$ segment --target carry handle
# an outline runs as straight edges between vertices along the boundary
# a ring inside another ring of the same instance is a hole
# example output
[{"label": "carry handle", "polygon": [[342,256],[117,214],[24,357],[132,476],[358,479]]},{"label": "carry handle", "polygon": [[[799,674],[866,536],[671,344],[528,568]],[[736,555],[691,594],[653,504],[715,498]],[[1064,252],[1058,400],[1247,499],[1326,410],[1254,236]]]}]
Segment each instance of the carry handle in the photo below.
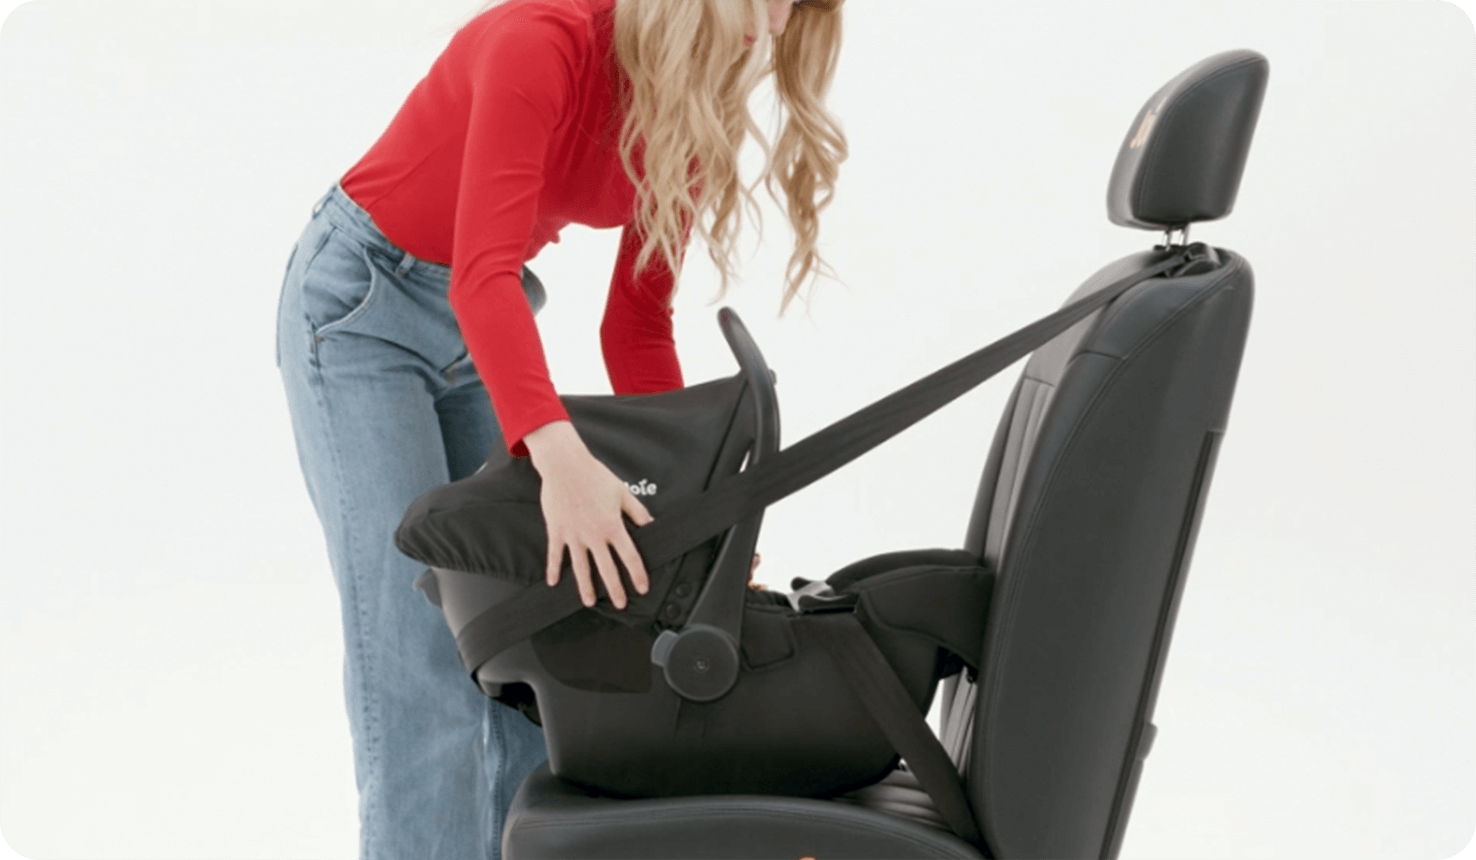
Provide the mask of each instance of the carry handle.
[{"label": "carry handle", "polygon": [[[669,686],[682,697],[699,702],[713,701],[729,692],[738,677],[743,612],[752,559],[763,519],[762,509],[730,527],[686,624],[678,631],[663,631],[653,645],[651,660],[662,668]],[[736,312],[724,306],[718,313],[719,325],[742,370],[754,412],[755,436],[745,468],[753,468],[779,448],[779,410],[773,375],[757,345]]]},{"label": "carry handle", "polygon": [[722,307],[718,314],[720,328],[743,372],[745,379],[752,388],[755,423],[755,442],[748,460],[748,467],[756,466],[766,455],[778,450],[780,439],[779,409],[774,376],[755,341],[735,311],[728,307]]}]

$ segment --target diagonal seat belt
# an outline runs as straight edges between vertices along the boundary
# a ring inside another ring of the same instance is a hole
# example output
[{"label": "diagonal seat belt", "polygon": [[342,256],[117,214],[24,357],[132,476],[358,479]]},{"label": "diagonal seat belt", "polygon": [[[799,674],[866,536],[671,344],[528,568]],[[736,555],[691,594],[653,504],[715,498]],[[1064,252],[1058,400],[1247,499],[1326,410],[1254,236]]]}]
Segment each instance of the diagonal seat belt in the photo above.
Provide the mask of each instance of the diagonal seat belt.
[{"label": "diagonal seat belt", "polygon": [[842,622],[834,625],[814,625],[811,630],[888,740],[902,757],[955,835],[975,846],[982,845],[982,838],[957,767],[920,712],[892,667],[856,616],[845,615]]},{"label": "diagonal seat belt", "polygon": [[[650,572],[777,501],[840,468],[1025,357],[1134,286],[1189,262],[1196,252],[1183,247],[1152,266],[1122,278],[886,396],[781,451],[768,454],[763,461],[690,498],[688,505],[630,533]],[[472,674],[495,655],[582,608],[572,576],[564,576],[557,587],[529,587],[471,619],[456,636],[463,666]]]}]

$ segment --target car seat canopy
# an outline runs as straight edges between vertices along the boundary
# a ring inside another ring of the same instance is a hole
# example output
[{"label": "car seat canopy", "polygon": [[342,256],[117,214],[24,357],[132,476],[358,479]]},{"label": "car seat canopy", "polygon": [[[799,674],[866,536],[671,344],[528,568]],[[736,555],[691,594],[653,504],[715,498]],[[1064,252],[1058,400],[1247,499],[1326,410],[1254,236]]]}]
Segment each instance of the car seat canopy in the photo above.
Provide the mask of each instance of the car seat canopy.
[{"label": "car seat canopy", "polygon": [[[560,397],[591,452],[635,492],[655,518],[663,516],[706,487],[714,476],[734,472],[754,438],[744,379],[738,374],[660,395],[626,395],[617,409],[607,397],[568,395]],[[540,502],[541,481],[529,458],[515,458],[509,463],[499,451],[492,452],[487,467],[466,478],[433,489],[412,502],[395,534],[396,547],[405,555],[430,566],[492,576],[523,586],[543,582],[548,542]],[[641,615],[652,600],[637,600],[631,609]],[[652,570],[657,579],[670,579]]]}]

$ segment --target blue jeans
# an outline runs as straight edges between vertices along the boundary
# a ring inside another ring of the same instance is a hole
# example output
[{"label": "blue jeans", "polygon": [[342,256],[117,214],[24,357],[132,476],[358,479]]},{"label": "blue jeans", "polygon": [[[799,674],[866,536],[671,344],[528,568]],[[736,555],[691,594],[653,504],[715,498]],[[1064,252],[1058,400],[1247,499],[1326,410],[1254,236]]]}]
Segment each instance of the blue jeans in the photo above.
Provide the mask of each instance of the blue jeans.
[{"label": "blue jeans", "polygon": [[[490,456],[507,456],[496,419],[447,301],[450,268],[415,259],[386,240],[365,212],[336,187],[319,202],[288,263],[279,309],[276,358],[284,381],[301,468],[327,540],[328,554],[341,601],[345,645],[344,682],[360,807],[360,849],[362,860],[475,860],[499,857],[502,821],[518,783],[547,757],[542,732],[518,712],[482,696],[459,664],[453,639],[439,611],[411,587],[425,567],[398,553],[392,534],[411,500],[433,487],[471,474]],[[523,286],[535,311],[542,305],[542,287],[526,269]]]}]

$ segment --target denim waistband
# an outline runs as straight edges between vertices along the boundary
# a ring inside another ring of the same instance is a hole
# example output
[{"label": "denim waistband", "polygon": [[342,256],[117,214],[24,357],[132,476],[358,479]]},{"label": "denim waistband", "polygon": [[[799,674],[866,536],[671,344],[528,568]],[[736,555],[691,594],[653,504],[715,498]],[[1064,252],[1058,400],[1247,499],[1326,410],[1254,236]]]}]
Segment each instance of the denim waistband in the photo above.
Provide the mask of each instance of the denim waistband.
[{"label": "denim waistband", "polygon": [[339,185],[334,185],[318,202],[313,209],[314,216],[324,215],[339,229],[354,237],[369,247],[379,250],[397,262],[397,272],[404,274],[413,269],[420,269],[428,274],[437,273],[443,276],[449,276],[450,269],[446,265],[419,259],[390,242],[375,224],[370,215],[346,194]]}]

